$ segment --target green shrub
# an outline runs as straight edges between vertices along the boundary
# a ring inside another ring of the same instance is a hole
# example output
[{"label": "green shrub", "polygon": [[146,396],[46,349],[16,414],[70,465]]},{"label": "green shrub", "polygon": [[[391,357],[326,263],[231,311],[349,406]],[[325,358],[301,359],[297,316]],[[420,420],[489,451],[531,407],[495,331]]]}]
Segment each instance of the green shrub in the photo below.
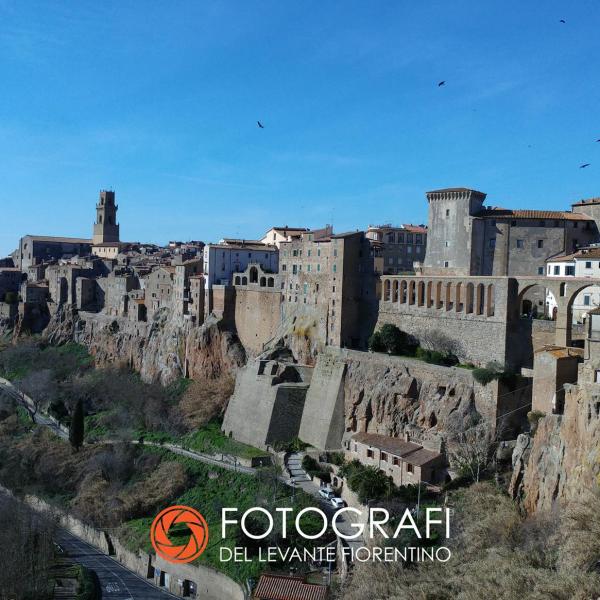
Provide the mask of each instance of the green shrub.
[{"label": "green shrub", "polygon": [[485,368],[475,368],[472,373],[475,380],[482,385],[486,385],[497,378],[497,373],[489,369]]},{"label": "green shrub", "polygon": [[328,459],[330,463],[339,467],[342,467],[345,463],[345,457],[343,452],[333,452],[328,454]]},{"label": "green shrub", "polygon": [[371,351],[376,352],[383,352],[386,350],[383,341],[380,331],[375,331],[370,337],[368,341],[368,346]]},{"label": "green shrub", "polygon": [[407,334],[399,329],[396,325],[387,323],[382,326],[379,331],[383,345],[386,351],[392,354],[405,354],[409,347],[409,338]]}]

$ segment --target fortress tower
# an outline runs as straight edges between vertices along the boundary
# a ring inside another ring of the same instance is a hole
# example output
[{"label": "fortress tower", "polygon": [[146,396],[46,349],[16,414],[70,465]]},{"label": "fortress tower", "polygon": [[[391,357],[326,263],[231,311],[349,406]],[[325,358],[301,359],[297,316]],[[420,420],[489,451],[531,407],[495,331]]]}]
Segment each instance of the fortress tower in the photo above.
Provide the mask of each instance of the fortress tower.
[{"label": "fortress tower", "polygon": [[116,220],[116,215],[118,207],[115,203],[115,192],[103,190],[100,193],[99,200],[96,206],[97,214],[93,229],[93,245],[108,244],[119,243],[119,226]]}]

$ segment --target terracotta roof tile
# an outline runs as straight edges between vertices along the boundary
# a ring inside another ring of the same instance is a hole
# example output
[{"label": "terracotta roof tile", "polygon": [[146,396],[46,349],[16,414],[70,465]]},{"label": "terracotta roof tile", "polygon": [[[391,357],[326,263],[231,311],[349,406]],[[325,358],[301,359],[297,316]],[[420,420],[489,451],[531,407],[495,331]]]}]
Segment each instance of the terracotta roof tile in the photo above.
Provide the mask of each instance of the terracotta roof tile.
[{"label": "terracotta roof tile", "polygon": [[537,219],[581,221],[593,221],[588,215],[562,211],[536,210],[517,210],[498,208],[487,208],[474,215],[478,217],[489,217],[519,219]]},{"label": "terracotta roof tile", "polygon": [[254,592],[254,597],[263,600],[325,600],[327,597],[327,587],[323,585],[305,583],[304,579],[300,577],[272,575],[262,575]]},{"label": "terracotta roof tile", "polygon": [[362,433],[353,434],[352,439],[357,442],[369,445],[399,457],[406,462],[419,466],[427,463],[440,457],[439,453],[423,448],[421,445],[401,439],[378,434]]}]

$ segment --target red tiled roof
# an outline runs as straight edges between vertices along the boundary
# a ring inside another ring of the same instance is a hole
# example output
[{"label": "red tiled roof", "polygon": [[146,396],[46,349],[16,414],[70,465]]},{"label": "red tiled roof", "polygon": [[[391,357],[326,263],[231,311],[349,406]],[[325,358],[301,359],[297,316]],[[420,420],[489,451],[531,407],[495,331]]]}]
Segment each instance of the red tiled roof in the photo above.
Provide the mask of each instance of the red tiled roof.
[{"label": "red tiled roof", "polygon": [[498,208],[488,208],[479,212],[474,216],[481,217],[512,218],[513,219],[538,219],[584,221],[589,221],[593,220],[588,215],[562,211],[536,210],[517,210]]},{"label": "red tiled roof", "polygon": [[403,229],[409,232],[416,233],[420,233],[427,234],[428,230],[429,229],[425,226],[408,224],[404,224]]},{"label": "red tiled roof", "polygon": [[592,258],[596,259],[600,258],[600,247],[595,247],[591,248],[584,248],[577,251],[577,252],[566,255],[557,256],[549,258],[546,262],[563,262],[578,259]]},{"label": "red tiled roof", "polygon": [[254,597],[261,600],[325,600],[327,597],[327,587],[323,585],[305,583],[304,579],[300,577],[273,575],[262,575],[254,592]]}]

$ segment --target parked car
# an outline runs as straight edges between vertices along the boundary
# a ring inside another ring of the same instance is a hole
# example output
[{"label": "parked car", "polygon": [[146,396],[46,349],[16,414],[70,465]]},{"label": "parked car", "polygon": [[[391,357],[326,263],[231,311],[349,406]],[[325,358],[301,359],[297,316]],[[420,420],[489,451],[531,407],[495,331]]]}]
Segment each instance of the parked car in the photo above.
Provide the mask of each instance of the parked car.
[{"label": "parked car", "polygon": [[336,508],[341,508],[345,507],[345,503],[341,498],[334,496],[330,498],[330,500],[331,504]]},{"label": "parked car", "polygon": [[329,489],[325,488],[320,488],[319,491],[320,497],[321,495],[324,499],[329,500],[335,496],[333,492]]}]

